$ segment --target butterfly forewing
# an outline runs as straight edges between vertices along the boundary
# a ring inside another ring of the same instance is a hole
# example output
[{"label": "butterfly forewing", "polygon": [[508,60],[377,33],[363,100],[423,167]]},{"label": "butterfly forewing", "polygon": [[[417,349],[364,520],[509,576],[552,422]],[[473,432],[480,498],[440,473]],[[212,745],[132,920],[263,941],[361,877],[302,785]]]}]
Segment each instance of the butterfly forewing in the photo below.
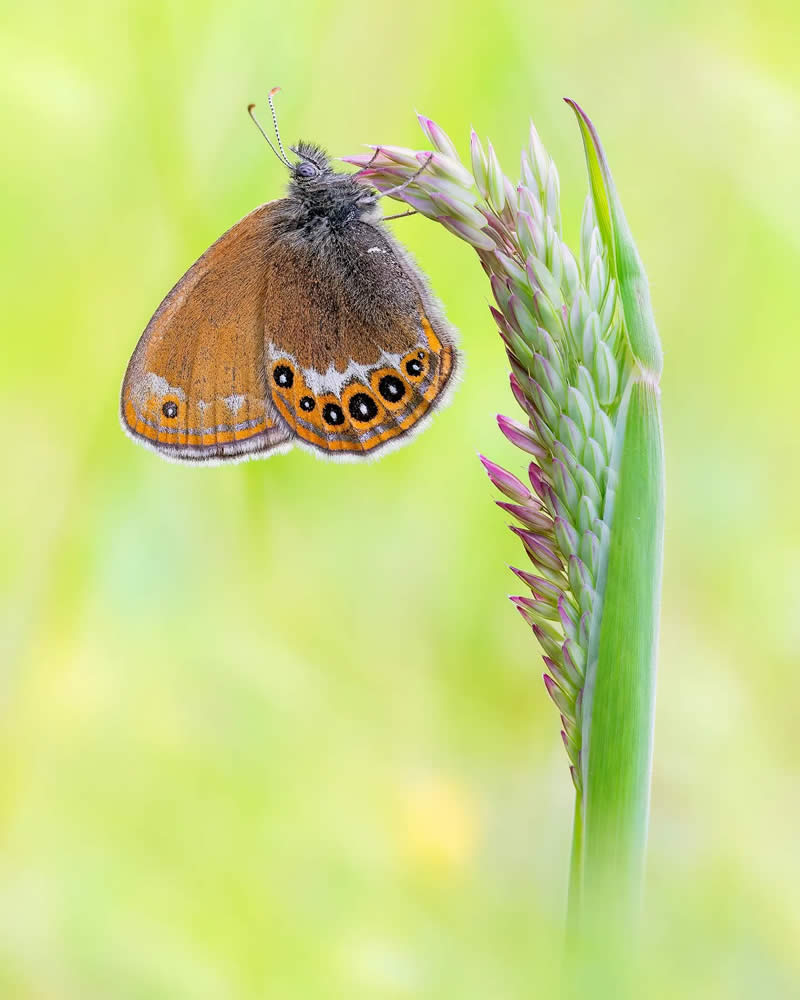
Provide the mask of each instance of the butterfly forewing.
[{"label": "butterfly forewing", "polygon": [[266,381],[263,322],[266,281],[264,262],[270,242],[271,203],[254,210],[227,232],[194,264],[165,299],[149,323],[131,359],[122,387],[121,410],[122,424],[131,435],[168,458],[185,461],[234,460],[265,455],[290,446],[290,433],[275,412]]}]

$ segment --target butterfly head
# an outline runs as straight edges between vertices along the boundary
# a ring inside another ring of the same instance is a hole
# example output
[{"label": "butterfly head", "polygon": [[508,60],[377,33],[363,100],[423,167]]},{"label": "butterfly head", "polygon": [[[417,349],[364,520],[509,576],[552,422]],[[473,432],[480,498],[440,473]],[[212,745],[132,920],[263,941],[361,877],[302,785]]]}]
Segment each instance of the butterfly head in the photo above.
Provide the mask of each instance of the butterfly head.
[{"label": "butterfly head", "polygon": [[320,147],[314,144],[302,141],[290,149],[300,158],[291,166],[293,182],[301,183],[317,181],[334,173],[331,167],[327,153]]},{"label": "butterfly head", "polygon": [[335,171],[326,152],[316,144],[301,142],[291,149],[299,158],[292,166],[288,193],[297,213],[299,225],[307,229],[323,228],[334,229],[358,219],[367,219],[374,215],[377,202],[375,192],[358,183],[351,174]]}]

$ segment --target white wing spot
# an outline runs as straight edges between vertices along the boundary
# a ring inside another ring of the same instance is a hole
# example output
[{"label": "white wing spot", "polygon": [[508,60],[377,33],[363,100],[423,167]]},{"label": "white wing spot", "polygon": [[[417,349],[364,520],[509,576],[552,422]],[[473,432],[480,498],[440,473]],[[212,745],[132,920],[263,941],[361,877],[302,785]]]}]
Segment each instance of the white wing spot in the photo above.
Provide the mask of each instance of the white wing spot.
[{"label": "white wing spot", "polygon": [[196,404],[197,408],[201,413],[205,413],[206,411],[212,404],[203,400],[198,400]]},{"label": "white wing spot", "polygon": [[[332,394],[340,397],[345,386],[354,381],[360,382],[368,385],[370,373],[378,366],[384,366],[400,370],[402,355],[380,351],[379,358],[371,364],[363,365],[351,360],[344,371],[339,371],[332,363],[324,373],[312,368],[298,367],[310,391],[316,395]],[[284,360],[297,366],[296,358],[273,343],[268,343],[267,354],[271,365],[280,360]]]},{"label": "white wing spot", "polygon": [[162,397],[171,396],[180,401],[186,401],[185,392],[180,387],[170,386],[166,379],[151,372],[147,372],[141,379],[132,386],[132,395],[140,407],[144,407],[151,396]]},{"label": "white wing spot", "polygon": [[367,253],[378,253],[385,254],[386,252],[385,250],[376,246],[368,249]]},{"label": "white wing spot", "polygon": [[223,401],[231,412],[231,414],[235,416],[241,408],[245,401],[245,396],[238,394],[232,394],[223,398]]}]

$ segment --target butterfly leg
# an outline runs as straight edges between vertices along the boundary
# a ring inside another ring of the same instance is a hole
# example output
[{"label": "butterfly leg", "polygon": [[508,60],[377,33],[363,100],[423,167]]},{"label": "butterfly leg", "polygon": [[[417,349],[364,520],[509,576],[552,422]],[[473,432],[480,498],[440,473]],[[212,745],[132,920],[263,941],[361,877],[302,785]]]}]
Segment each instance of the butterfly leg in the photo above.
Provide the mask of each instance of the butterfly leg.
[{"label": "butterfly leg", "polygon": [[424,163],[409,177],[401,184],[383,191],[378,194],[378,199],[389,196],[393,196],[403,191],[411,185],[430,164],[434,153],[430,153]]},{"label": "butterfly leg", "polygon": [[361,169],[356,172],[353,176],[358,176],[364,172],[369,170],[372,166],[379,153],[382,152],[381,147],[377,146],[374,151],[370,159]]},{"label": "butterfly leg", "polygon": [[385,217],[381,217],[383,222],[419,214],[417,210],[412,210],[392,215]]}]

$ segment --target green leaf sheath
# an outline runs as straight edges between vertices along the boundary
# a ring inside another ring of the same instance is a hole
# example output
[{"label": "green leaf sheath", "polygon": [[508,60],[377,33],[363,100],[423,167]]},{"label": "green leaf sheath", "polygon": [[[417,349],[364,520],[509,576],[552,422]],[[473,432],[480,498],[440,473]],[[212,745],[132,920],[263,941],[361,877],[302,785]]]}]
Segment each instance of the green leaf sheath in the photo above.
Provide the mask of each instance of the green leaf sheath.
[{"label": "green leaf sheath", "polygon": [[664,458],[658,387],[648,378],[636,376],[630,381],[618,417],[612,466],[617,486],[607,501],[605,522],[610,524],[610,538],[599,573],[600,609],[593,625],[584,699],[585,715],[591,718],[583,738],[589,744],[584,757],[584,878],[587,890],[636,894],[640,883],[647,830],[654,709],[655,668],[662,560],[664,501]]}]

